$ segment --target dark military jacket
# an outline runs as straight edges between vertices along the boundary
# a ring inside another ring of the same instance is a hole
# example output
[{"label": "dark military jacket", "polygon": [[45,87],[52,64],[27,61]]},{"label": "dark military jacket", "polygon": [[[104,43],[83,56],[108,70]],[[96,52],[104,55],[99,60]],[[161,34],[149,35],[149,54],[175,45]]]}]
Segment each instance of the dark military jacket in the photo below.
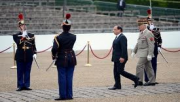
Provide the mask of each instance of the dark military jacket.
[{"label": "dark military jacket", "polygon": [[161,35],[159,31],[153,31],[154,36],[155,40],[155,43],[159,46],[157,47],[161,47],[162,41]]},{"label": "dark military jacket", "polygon": [[161,47],[162,43],[162,40],[161,35],[159,31],[160,30],[153,30],[152,32],[154,36],[155,41],[155,45],[154,54],[158,54],[158,47]]},{"label": "dark military jacket", "polygon": [[62,33],[56,36],[55,36],[53,45],[52,50],[51,49],[53,59],[57,58],[56,59],[55,65],[63,67],[66,67],[75,66],[77,63],[75,54],[73,50],[73,47],[76,40],[76,35],[72,34],[68,32],[62,32]]},{"label": "dark military jacket", "polygon": [[36,50],[35,39],[34,34],[28,33],[27,36],[28,34],[27,38],[24,38],[20,35],[22,35],[22,32],[20,32],[18,33],[13,35],[13,39],[15,42],[17,46],[17,48],[15,56],[15,60],[18,61],[25,62],[34,60],[33,59],[33,54],[36,54]]}]

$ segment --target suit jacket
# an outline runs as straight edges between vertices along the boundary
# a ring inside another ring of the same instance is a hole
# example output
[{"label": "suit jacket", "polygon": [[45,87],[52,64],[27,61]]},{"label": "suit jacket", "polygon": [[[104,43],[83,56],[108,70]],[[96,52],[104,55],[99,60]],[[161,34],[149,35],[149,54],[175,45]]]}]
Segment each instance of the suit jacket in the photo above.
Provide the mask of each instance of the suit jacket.
[{"label": "suit jacket", "polygon": [[125,7],[126,9],[126,4],[124,0],[123,0],[122,5],[121,7],[120,5],[120,1],[122,0],[118,0],[117,6],[118,10],[120,10],[124,11]]},{"label": "suit jacket", "polygon": [[153,55],[154,49],[154,37],[152,33],[152,32],[147,29],[145,29],[142,34],[140,32],[139,36],[138,41],[133,51],[133,52],[137,54],[137,57],[147,57],[148,55],[152,55],[150,56],[154,57],[154,53]]},{"label": "suit jacket", "polygon": [[113,42],[113,46],[112,61],[115,62],[119,62],[120,57],[121,58],[124,58],[126,62],[128,60],[128,56],[127,45],[127,38],[122,34],[121,34],[117,37],[119,38],[116,38]]},{"label": "suit jacket", "polygon": [[27,38],[22,39],[21,34],[22,36],[22,32],[20,32],[18,33],[13,35],[13,39],[17,46],[17,48],[15,56],[15,60],[18,61],[25,62],[34,60],[33,59],[33,54],[36,54],[36,50],[35,39],[34,34],[29,33],[27,34],[30,39],[25,39]]},{"label": "suit jacket", "polygon": [[56,59],[55,65],[63,67],[75,66],[77,63],[75,54],[73,50],[73,47],[76,40],[76,35],[72,34],[68,32],[64,32],[60,34],[56,36],[55,36],[53,45],[52,50],[51,49],[53,59],[57,58]]}]

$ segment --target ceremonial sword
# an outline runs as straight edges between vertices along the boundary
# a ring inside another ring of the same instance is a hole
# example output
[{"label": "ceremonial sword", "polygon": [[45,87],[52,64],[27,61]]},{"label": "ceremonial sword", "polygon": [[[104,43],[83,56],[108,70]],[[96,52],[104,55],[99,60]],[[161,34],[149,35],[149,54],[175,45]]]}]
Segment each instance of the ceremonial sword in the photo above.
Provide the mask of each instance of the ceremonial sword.
[{"label": "ceremonial sword", "polygon": [[168,62],[160,50],[159,52],[163,58],[166,62],[167,64]]},{"label": "ceremonial sword", "polygon": [[39,69],[40,69],[36,59],[34,57],[34,60],[38,68]]},{"label": "ceremonial sword", "polygon": [[47,72],[49,68],[51,68],[54,63],[55,63],[56,59],[55,58],[46,70]]}]

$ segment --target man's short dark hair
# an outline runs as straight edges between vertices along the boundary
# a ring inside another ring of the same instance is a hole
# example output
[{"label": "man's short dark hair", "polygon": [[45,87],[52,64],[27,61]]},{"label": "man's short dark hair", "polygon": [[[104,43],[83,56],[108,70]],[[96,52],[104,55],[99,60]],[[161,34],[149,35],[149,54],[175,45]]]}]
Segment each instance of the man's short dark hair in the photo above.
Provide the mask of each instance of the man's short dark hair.
[{"label": "man's short dark hair", "polygon": [[69,31],[71,27],[71,25],[63,25],[62,28],[64,32],[69,32]]},{"label": "man's short dark hair", "polygon": [[120,30],[121,30],[122,33],[123,31],[122,27],[118,26],[117,25],[117,29]]}]

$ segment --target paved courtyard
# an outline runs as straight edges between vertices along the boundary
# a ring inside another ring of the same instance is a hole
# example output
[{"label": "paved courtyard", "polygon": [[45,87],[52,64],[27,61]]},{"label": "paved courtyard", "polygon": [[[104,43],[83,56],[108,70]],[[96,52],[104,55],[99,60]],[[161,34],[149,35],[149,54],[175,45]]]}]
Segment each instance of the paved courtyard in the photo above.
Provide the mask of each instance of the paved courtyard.
[{"label": "paved courtyard", "polygon": [[[90,61],[91,67],[84,67],[87,61],[86,57],[87,55],[86,51],[77,56],[78,61],[78,65],[76,67],[74,74],[74,99],[67,101],[74,102],[180,102],[180,63],[179,65],[180,57],[179,59],[180,54],[179,52],[175,53],[166,52],[164,51],[162,52],[168,61],[168,65],[159,54],[158,60],[157,81],[160,83],[155,86],[139,86],[136,88],[133,87],[133,82],[121,76],[122,90],[108,90],[108,88],[113,86],[114,82],[113,75],[113,63],[109,60],[111,60],[111,54],[105,59],[100,60],[96,58],[90,53]],[[39,64],[40,69],[33,63],[31,75],[31,85],[32,91],[23,91],[19,92],[15,91],[17,87],[16,88],[17,80],[16,69],[9,68],[13,65],[12,53],[6,53],[0,54],[0,102],[54,102],[54,98],[58,97],[57,68],[50,68],[47,72],[46,69],[52,61],[50,52],[39,53],[37,60]],[[133,58],[129,57],[129,61],[127,62],[125,70],[135,75],[136,68],[136,64],[138,60],[137,58]],[[108,49],[103,51],[93,51],[100,57],[104,56],[108,53]],[[176,50],[175,48],[170,50]],[[129,54],[130,56],[130,49]]]},{"label": "paved courtyard", "polygon": [[[108,90],[108,87],[89,87],[75,88],[74,91],[74,98],[110,98],[115,97],[134,96],[140,96],[149,95],[168,94],[180,94],[180,83],[170,83],[168,84],[159,84],[155,86],[151,86],[145,87],[143,86],[135,88],[134,89],[132,85],[127,85],[122,88],[124,89],[118,90]],[[23,102],[44,101],[53,101],[53,99],[58,97],[58,89],[43,89],[41,90],[24,91],[18,92],[14,91],[10,92],[0,92],[0,102]],[[176,101],[178,102],[179,100],[177,99]]]}]

